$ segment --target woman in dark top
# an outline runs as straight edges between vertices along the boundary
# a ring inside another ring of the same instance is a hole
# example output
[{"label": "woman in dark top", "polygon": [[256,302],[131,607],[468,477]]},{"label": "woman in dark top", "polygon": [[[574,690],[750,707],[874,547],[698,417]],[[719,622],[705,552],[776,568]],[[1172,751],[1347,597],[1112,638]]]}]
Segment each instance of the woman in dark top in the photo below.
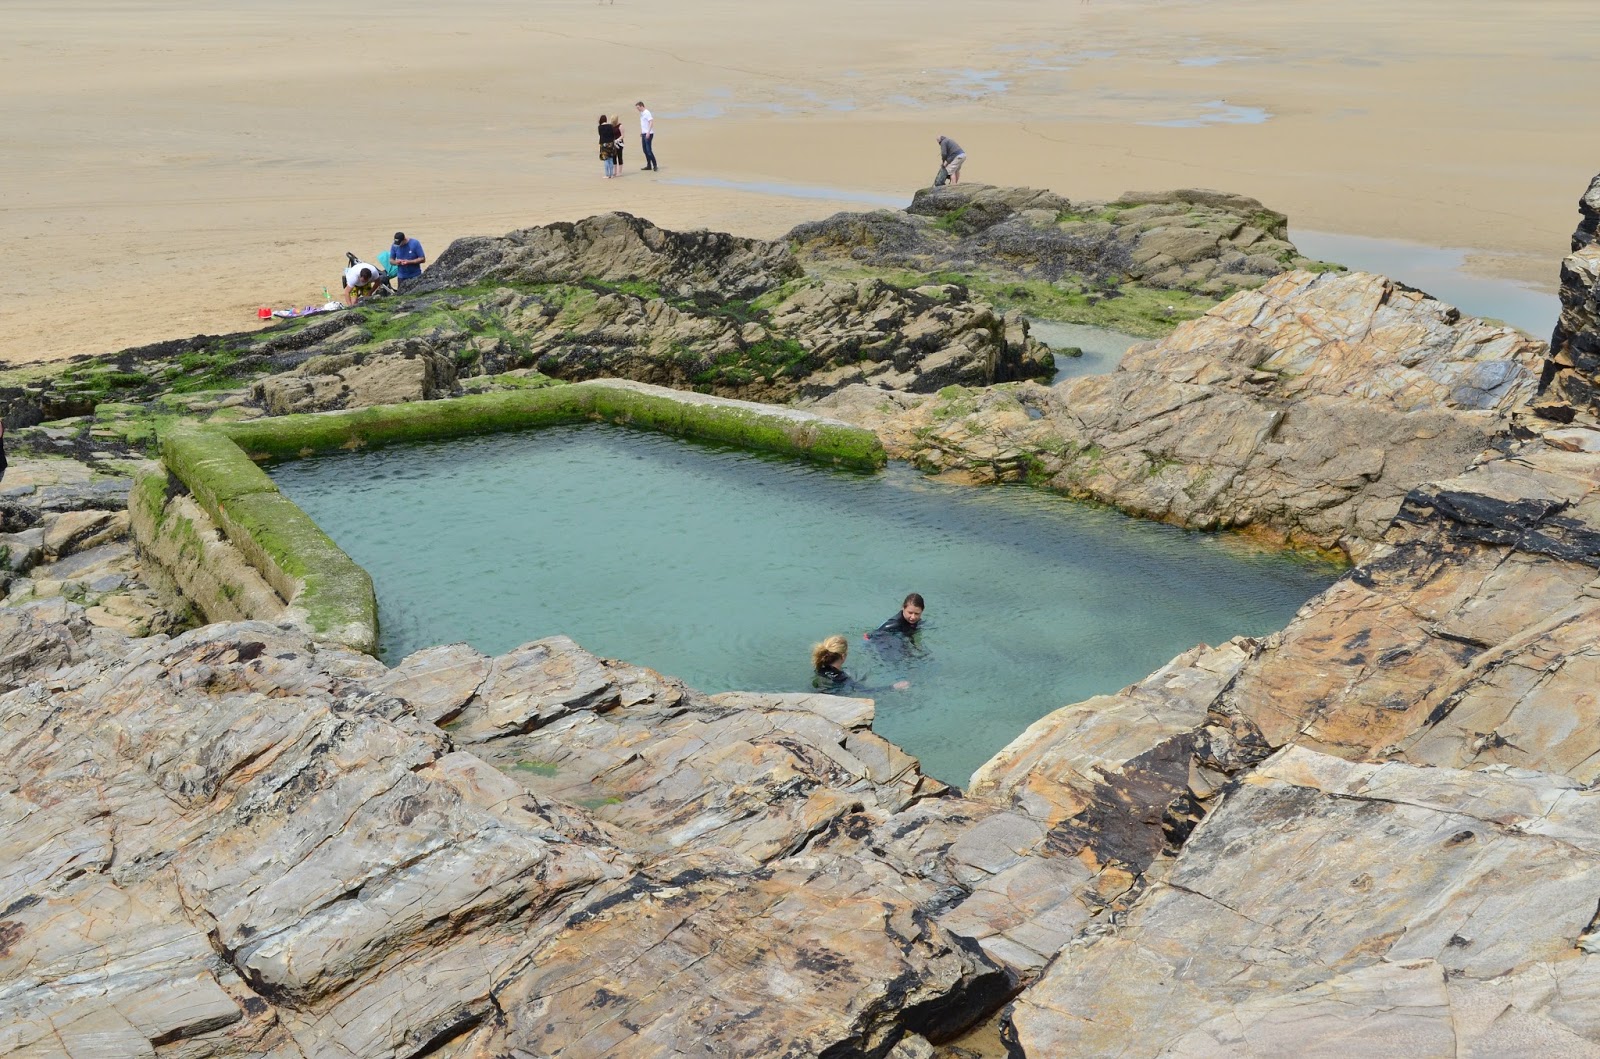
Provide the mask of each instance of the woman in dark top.
[{"label": "woman in dark top", "polygon": [[[834,635],[812,647],[812,657],[814,672],[813,687],[823,691],[850,694],[879,692],[886,689],[865,686],[843,669],[848,653],[848,641],[843,635]],[[910,686],[908,681],[898,681],[892,687],[896,690],[902,690]]]},{"label": "woman in dark top", "polygon": [[618,168],[617,163],[616,141],[618,134],[618,126],[609,122],[606,115],[602,114],[598,121],[599,153],[604,165],[604,174],[607,179],[611,179]]},{"label": "woman in dark top", "polygon": [[614,175],[619,178],[623,175],[624,145],[622,122],[622,117],[620,113],[612,120],[612,127],[614,134],[614,152],[615,170]]}]

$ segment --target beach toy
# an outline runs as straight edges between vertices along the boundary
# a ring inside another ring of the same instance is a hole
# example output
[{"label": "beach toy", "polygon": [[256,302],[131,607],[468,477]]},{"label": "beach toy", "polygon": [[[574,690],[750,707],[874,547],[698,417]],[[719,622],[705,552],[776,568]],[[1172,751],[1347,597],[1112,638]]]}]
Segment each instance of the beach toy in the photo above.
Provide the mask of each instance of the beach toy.
[{"label": "beach toy", "polygon": [[259,307],[257,313],[258,319],[264,320],[271,319],[273,315],[273,311],[268,307]]}]

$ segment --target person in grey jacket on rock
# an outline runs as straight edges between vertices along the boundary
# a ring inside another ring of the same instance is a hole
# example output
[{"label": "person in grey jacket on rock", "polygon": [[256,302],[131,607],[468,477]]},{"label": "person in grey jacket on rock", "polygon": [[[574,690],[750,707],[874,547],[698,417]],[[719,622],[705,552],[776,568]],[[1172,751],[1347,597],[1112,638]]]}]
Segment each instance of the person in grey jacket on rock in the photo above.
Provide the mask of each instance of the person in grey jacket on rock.
[{"label": "person in grey jacket on rock", "polygon": [[966,158],[966,154],[958,143],[946,136],[940,135],[937,139],[941,154],[941,165],[948,175],[950,184],[959,183],[960,170]]}]

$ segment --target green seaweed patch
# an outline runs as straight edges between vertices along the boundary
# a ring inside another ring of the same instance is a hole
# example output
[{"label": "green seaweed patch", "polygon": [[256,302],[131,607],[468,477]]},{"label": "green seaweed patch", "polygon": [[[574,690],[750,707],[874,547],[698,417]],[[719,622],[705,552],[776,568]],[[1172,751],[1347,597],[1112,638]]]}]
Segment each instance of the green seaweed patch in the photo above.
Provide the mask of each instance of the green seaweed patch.
[{"label": "green seaweed patch", "polygon": [[658,300],[663,297],[659,284],[653,282],[635,279],[625,280],[604,280],[596,278],[586,278],[582,283],[595,290],[627,294],[646,300]]},{"label": "green seaweed patch", "polygon": [[787,281],[751,300],[749,304],[753,313],[765,314],[803,290],[817,285],[821,282],[817,277],[808,276]]},{"label": "green seaweed patch", "polygon": [[690,381],[698,386],[746,385],[759,379],[769,383],[780,377],[805,374],[812,359],[810,352],[796,339],[769,337],[739,349],[729,350],[719,355],[706,366],[692,375]]},{"label": "green seaweed patch", "polygon": [[933,222],[933,227],[952,234],[961,234],[962,230],[961,220],[970,210],[973,204],[969,202],[939,215]]},{"label": "green seaweed patch", "polygon": [[238,387],[243,380],[235,371],[241,354],[229,345],[220,344],[201,351],[190,351],[180,354],[174,365],[167,370],[164,382],[166,392],[176,394],[201,392]]},{"label": "green seaweed patch", "polygon": [[85,365],[68,368],[56,378],[56,386],[62,391],[92,397],[104,398],[116,392],[129,392],[141,390],[151,382],[151,377],[146,373],[120,369],[100,363],[90,363]]},{"label": "green seaweed patch", "polygon": [[554,777],[559,773],[559,766],[554,762],[537,759],[524,759],[516,762],[513,767],[517,770],[528,772],[547,778]]}]

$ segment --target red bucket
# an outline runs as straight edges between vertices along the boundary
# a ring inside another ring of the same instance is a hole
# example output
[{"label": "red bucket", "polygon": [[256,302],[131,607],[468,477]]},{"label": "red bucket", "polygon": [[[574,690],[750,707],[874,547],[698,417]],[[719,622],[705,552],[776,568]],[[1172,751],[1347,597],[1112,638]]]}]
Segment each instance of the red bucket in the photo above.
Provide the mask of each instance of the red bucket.
[{"label": "red bucket", "polygon": [[272,310],[268,307],[259,307],[257,311],[258,319],[265,320],[272,318]]}]

